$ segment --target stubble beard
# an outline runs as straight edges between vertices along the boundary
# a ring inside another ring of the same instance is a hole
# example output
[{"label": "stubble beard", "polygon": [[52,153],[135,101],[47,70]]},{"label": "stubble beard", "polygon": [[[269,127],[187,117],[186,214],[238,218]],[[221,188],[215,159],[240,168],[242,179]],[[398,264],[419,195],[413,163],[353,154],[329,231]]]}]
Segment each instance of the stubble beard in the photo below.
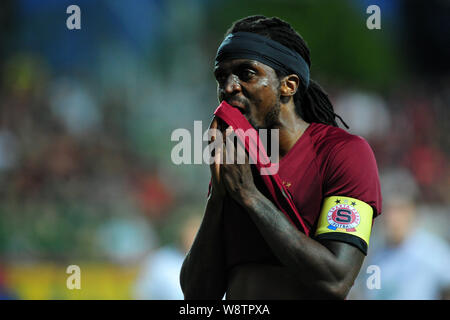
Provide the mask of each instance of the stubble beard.
[{"label": "stubble beard", "polygon": [[266,115],[264,119],[264,124],[261,126],[256,124],[252,117],[248,117],[247,119],[248,121],[252,126],[254,128],[257,130],[264,129],[270,129],[274,127],[279,121],[279,117],[281,110],[281,103],[278,99],[276,103],[273,107]]},{"label": "stubble beard", "polygon": [[275,127],[279,122],[279,118],[281,110],[281,102],[280,97],[277,97],[276,103],[275,104],[272,108],[266,115],[264,121],[264,129],[271,129]]}]

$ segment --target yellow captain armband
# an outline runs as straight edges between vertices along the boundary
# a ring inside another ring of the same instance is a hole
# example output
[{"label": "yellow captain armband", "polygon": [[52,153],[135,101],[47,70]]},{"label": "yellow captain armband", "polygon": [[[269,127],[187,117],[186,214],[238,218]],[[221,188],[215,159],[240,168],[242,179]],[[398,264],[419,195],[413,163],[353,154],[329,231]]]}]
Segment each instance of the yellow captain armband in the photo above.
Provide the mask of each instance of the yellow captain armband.
[{"label": "yellow captain armband", "polygon": [[357,246],[366,256],[368,247],[372,225],[373,210],[371,206],[364,202],[354,198],[337,196],[332,196],[324,199],[315,235],[316,239],[336,240],[349,243]]}]

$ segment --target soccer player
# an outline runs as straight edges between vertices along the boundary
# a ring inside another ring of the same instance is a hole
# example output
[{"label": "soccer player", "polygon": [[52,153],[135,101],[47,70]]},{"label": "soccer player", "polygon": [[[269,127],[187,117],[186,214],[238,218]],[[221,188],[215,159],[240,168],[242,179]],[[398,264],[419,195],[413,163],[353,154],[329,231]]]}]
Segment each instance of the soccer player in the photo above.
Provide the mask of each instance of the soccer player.
[{"label": "soccer player", "polygon": [[[185,299],[222,299],[225,293],[227,299],[345,299],[360,269],[367,252],[373,218],[381,213],[381,196],[377,165],[371,148],[363,138],[353,135],[338,127],[332,105],[323,89],[309,77],[310,53],[302,37],[287,23],[277,18],[267,18],[263,16],[251,16],[235,22],[229,30],[217,53],[214,72],[218,85],[218,98],[239,109],[254,129],[278,129],[280,158],[278,174],[291,196],[305,226],[303,230],[296,227],[276,205],[262,182],[261,177],[251,164],[211,164],[211,188],[202,222],[193,244],[183,263],[180,280]],[[220,128],[221,120],[215,117],[211,128]]]}]

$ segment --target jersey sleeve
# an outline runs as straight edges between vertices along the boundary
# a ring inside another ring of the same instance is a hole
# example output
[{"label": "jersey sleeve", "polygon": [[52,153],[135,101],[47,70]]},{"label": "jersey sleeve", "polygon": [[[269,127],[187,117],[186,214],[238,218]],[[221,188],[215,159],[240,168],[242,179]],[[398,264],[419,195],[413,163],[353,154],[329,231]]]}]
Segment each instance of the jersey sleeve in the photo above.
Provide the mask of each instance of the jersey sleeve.
[{"label": "jersey sleeve", "polygon": [[351,136],[347,141],[337,144],[330,152],[324,174],[324,200],[316,229],[315,238],[320,239],[334,240],[348,243],[357,247],[366,255],[368,248],[371,229],[373,219],[381,213],[381,207],[382,199],[378,171],[375,158],[372,150],[368,143],[362,138],[357,136]]},{"label": "jersey sleeve", "polygon": [[344,196],[354,198],[364,202],[371,206],[373,210],[373,218],[381,214],[382,206],[382,198],[378,170],[375,157],[371,148],[367,142],[362,138],[358,136],[352,136],[352,138],[333,149],[330,154],[328,163],[325,172],[325,188],[324,197],[335,196]]}]

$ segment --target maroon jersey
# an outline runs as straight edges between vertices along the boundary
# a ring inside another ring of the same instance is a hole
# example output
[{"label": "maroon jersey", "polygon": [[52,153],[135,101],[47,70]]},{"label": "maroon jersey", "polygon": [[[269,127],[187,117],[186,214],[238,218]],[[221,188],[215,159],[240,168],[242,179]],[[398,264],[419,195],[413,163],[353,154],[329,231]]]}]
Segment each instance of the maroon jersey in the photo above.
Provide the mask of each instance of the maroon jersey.
[{"label": "maroon jersey", "polygon": [[[289,152],[281,159],[278,174],[292,196],[294,203],[312,236],[316,228],[324,198],[331,196],[344,196],[358,199],[368,204],[374,209],[374,218],[381,213],[381,194],[377,167],[374,155],[368,143],[361,137],[350,134],[342,129],[327,125],[316,123],[311,123]],[[231,267],[237,264],[250,262],[279,263],[270,248],[245,210],[235,201],[230,196],[224,202],[224,230],[226,246],[227,266]],[[253,170],[255,183],[258,189],[270,199],[270,195],[257,171]],[[342,241],[338,236],[335,240]]]}]

